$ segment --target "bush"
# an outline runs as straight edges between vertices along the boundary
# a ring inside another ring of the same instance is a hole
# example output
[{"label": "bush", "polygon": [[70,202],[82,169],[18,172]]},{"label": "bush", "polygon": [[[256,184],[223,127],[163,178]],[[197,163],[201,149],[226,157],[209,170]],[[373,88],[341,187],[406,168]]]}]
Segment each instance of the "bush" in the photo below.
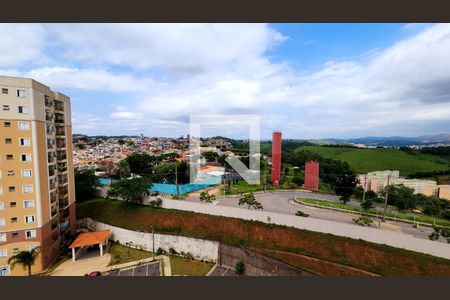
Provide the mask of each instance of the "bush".
[{"label": "bush", "polygon": [[160,247],[159,246],[156,252],[156,255],[161,255],[166,254],[166,251]]},{"label": "bush", "polygon": [[175,200],[181,200],[185,199],[187,195],[185,194],[174,194],[173,196],[172,194],[172,199]]},{"label": "bush", "polygon": [[235,267],[235,272],[239,275],[243,275],[243,274],[245,270],[245,264],[242,260],[238,260],[240,261],[236,262]]},{"label": "bush", "polygon": [[170,247],[169,250],[169,254],[173,255],[177,255],[178,253],[174,248]]},{"label": "bush", "polygon": [[296,216],[307,217],[310,215],[308,214],[307,214],[299,210],[295,213]]},{"label": "bush", "polygon": [[158,198],[149,202],[149,205],[153,207],[161,207],[162,205],[162,198]]},{"label": "bush", "polygon": [[370,226],[372,222],[373,221],[369,218],[365,216],[362,216],[358,218],[354,218],[353,221],[357,224],[361,226]]},{"label": "bush", "polygon": [[442,217],[448,220],[450,220],[450,210],[446,210],[442,213]]},{"label": "bush", "polygon": [[369,198],[366,198],[364,202],[361,202],[361,206],[364,210],[368,210],[373,207],[373,200]]}]

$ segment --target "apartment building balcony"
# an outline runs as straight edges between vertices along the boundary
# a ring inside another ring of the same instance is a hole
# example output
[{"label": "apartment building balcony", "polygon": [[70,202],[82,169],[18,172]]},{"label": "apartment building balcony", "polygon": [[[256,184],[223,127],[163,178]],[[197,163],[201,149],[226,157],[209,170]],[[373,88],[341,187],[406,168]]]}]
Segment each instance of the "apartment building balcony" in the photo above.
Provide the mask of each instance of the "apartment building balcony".
[{"label": "apartment building balcony", "polygon": [[67,220],[60,224],[60,231],[63,232],[67,231],[70,227],[70,221],[68,218]]},{"label": "apartment building balcony", "polygon": [[68,199],[63,199],[65,200],[60,200],[59,203],[59,209],[62,210],[66,209],[69,205],[70,204]]},{"label": "apartment building balcony", "polygon": [[56,136],[65,136],[65,127],[62,126],[58,126],[56,130]]},{"label": "apartment building balcony", "polygon": [[58,172],[63,173],[67,171],[67,164],[65,163],[59,163],[57,164]]},{"label": "apartment building balcony", "polygon": [[58,184],[60,187],[66,185],[68,182],[68,178],[67,174],[63,175],[59,175],[58,178]]},{"label": "apartment building balcony", "polygon": [[61,227],[61,223],[63,223],[67,221],[68,221],[70,214],[69,208],[67,208],[65,209],[60,211],[59,218],[60,227]]},{"label": "apartment building balcony", "polygon": [[59,224],[57,218],[53,218],[55,219],[52,219],[51,223],[51,227],[52,231],[53,231],[59,227]]},{"label": "apartment building balcony", "polygon": [[56,140],[56,144],[57,148],[62,149],[66,148],[66,142],[64,138],[57,138]]},{"label": "apartment building balcony", "polygon": [[47,139],[47,149],[54,149],[55,147],[55,143],[56,145],[55,139]]},{"label": "apartment building balcony", "polygon": [[45,120],[49,122],[53,122],[54,120],[54,114],[48,111],[46,111],[45,116]]},{"label": "apartment building balcony", "polygon": [[55,203],[58,199],[58,195],[57,195],[56,191],[50,193],[50,198],[51,204]]},{"label": "apartment building balcony", "polygon": [[58,211],[57,210],[56,208],[52,207],[51,210],[51,218],[55,217],[56,216]]},{"label": "apartment building balcony", "polygon": [[67,155],[65,151],[58,151],[56,155],[57,162],[58,161],[63,161],[67,159]]},{"label": "apartment building balcony", "polygon": [[53,106],[53,100],[49,97],[51,96],[44,95],[45,107],[50,108],[54,107]]},{"label": "apartment building balcony", "polygon": [[56,189],[56,180],[54,179],[50,179],[49,182],[49,189],[52,190]]},{"label": "apartment building balcony", "polygon": [[48,167],[49,175],[49,177],[55,176],[56,174],[56,166],[54,165],[52,165]]},{"label": "apartment building balcony", "polygon": [[60,113],[55,113],[55,115],[54,122],[58,124],[64,124],[65,122],[64,115]]},{"label": "apartment building balcony", "polygon": [[47,135],[53,135],[55,132],[55,127],[52,125],[51,124],[47,124],[46,127],[46,131]]},{"label": "apartment building balcony", "polygon": [[47,156],[48,156],[48,162],[49,164],[54,163],[56,162],[57,156],[54,152],[49,152]]},{"label": "apartment building balcony", "polygon": [[55,100],[54,103],[54,110],[57,111],[62,114],[64,113],[64,103],[60,101]]}]

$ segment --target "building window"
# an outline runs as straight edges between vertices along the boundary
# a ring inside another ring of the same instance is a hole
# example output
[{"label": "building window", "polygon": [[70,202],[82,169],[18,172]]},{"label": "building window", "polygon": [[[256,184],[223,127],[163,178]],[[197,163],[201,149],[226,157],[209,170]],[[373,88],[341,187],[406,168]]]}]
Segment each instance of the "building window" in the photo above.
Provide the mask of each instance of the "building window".
[{"label": "building window", "polygon": [[8,170],[7,173],[8,176],[14,176],[14,170]]},{"label": "building window", "polygon": [[5,138],[5,144],[12,144],[12,139],[10,138]]},{"label": "building window", "polygon": [[28,111],[27,107],[23,106],[18,106],[18,112],[23,114],[27,114],[28,112]]},{"label": "building window", "polygon": [[8,89],[6,88],[2,88],[2,94],[8,94]]},{"label": "building window", "polygon": [[12,160],[13,159],[13,155],[11,154],[7,154],[6,156],[7,160]]},{"label": "building window", "polygon": [[15,208],[17,206],[16,202],[10,202],[10,206],[11,208]]},{"label": "building window", "polygon": [[12,234],[12,238],[18,238],[19,234],[18,232],[13,232]]},{"label": "building window", "polygon": [[0,266],[0,276],[9,276],[10,274],[10,267],[8,266]]},{"label": "building window", "polygon": [[24,162],[30,162],[31,160],[31,155],[29,154],[21,154],[21,161]]},{"label": "building window", "polygon": [[24,169],[26,170],[21,170],[21,173],[22,177],[32,177],[32,170],[30,169]]},{"label": "building window", "polygon": [[11,223],[17,223],[18,220],[17,217],[12,217],[11,219]]},{"label": "building window", "polygon": [[4,122],[4,127],[11,127],[11,122]]},{"label": "building window", "polygon": [[7,257],[7,249],[0,249],[0,258],[5,257]]},{"label": "building window", "polygon": [[9,111],[10,110],[10,106],[8,105],[3,105],[3,111]]},{"label": "building window", "polygon": [[33,191],[33,186],[31,185],[23,185],[22,188],[23,193],[32,193]]},{"label": "building window", "polygon": [[4,211],[4,202],[0,202],[0,211]]},{"label": "building window", "polygon": [[30,130],[29,129],[29,122],[19,122],[19,130],[26,131]]},{"label": "building window", "polygon": [[9,186],[9,192],[15,192],[15,186]]},{"label": "building window", "polygon": [[0,233],[0,242],[6,242],[6,233]]},{"label": "building window", "polygon": [[28,239],[35,238],[36,236],[36,230],[27,230],[26,229],[25,234],[26,239]]},{"label": "building window", "polygon": [[17,247],[16,247],[14,248],[13,249],[13,254],[19,253],[20,251],[21,250]]},{"label": "building window", "polygon": [[0,218],[0,227],[2,227],[6,226],[5,219],[6,218]]},{"label": "building window", "polygon": [[32,200],[25,200],[24,203],[24,208],[34,208],[34,201]]},{"label": "building window", "polygon": [[34,223],[35,221],[35,217],[32,215],[28,216],[25,216],[25,223]]},{"label": "building window", "polygon": [[17,97],[21,98],[25,98],[26,96],[26,90],[20,89],[18,89],[17,92]]},{"label": "building window", "polygon": [[20,145],[23,146],[30,146],[30,139],[28,138],[20,138]]}]

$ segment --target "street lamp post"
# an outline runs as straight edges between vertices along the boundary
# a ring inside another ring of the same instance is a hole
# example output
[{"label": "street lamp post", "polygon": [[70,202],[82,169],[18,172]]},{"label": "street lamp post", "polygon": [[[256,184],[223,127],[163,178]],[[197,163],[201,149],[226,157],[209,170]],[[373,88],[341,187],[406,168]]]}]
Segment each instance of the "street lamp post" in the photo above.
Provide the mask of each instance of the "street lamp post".
[{"label": "street lamp post", "polygon": [[155,226],[151,225],[152,239],[152,248],[153,260],[155,260],[155,247],[154,232],[154,227]]}]

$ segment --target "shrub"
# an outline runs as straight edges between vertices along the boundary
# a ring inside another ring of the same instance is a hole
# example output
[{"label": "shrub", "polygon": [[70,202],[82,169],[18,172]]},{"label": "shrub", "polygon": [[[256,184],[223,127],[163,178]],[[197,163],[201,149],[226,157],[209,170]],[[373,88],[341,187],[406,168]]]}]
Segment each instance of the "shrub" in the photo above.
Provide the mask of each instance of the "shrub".
[{"label": "shrub", "polygon": [[170,247],[169,249],[169,253],[172,255],[177,255],[178,253],[174,248]]},{"label": "shrub", "polygon": [[295,213],[296,216],[307,217],[310,215],[299,210]]},{"label": "shrub", "polygon": [[365,216],[362,216],[358,218],[354,218],[353,221],[357,224],[361,226],[370,226],[372,222],[373,221],[369,218]]},{"label": "shrub", "polygon": [[446,210],[442,213],[442,217],[448,220],[450,220],[450,210]]},{"label": "shrub", "polygon": [[156,255],[161,255],[166,254],[166,251],[160,247],[159,246],[156,252]]},{"label": "shrub", "polygon": [[162,205],[162,198],[158,198],[149,202],[149,205],[153,207],[161,207]]},{"label": "shrub", "polygon": [[235,267],[235,272],[239,275],[243,275],[243,274],[245,270],[245,264],[242,260],[238,260],[240,261],[236,262]]}]

